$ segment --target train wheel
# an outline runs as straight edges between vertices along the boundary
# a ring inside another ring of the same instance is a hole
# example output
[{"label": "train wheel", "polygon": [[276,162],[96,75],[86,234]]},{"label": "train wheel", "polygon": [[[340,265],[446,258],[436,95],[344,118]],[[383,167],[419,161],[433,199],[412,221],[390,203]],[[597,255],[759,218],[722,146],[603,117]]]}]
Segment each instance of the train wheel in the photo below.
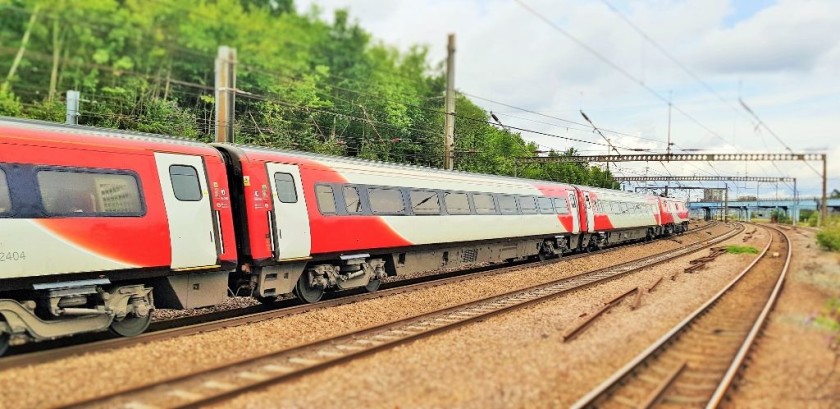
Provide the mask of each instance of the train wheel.
[{"label": "train wheel", "polygon": [[143,317],[140,317],[132,315],[126,317],[119,321],[113,321],[110,326],[110,330],[115,334],[126,337],[136,336],[144,332],[149,326],[153,315],[150,313]]},{"label": "train wheel", "polygon": [[297,283],[295,287],[294,291],[297,297],[301,300],[307,303],[314,303],[319,301],[322,297],[324,292],[324,288],[314,288],[309,285],[308,280],[308,274],[304,273],[300,278]]},{"label": "train wheel", "polygon": [[366,291],[371,293],[377,291],[379,288],[381,284],[381,280],[379,279],[374,279],[369,281],[369,282],[365,287]]}]

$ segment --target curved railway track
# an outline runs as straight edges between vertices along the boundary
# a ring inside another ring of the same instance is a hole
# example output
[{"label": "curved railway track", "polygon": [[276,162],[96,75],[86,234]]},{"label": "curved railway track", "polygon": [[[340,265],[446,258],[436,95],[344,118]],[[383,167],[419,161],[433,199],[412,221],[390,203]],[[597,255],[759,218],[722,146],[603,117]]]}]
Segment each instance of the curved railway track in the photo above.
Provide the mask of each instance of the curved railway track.
[{"label": "curved railway track", "polygon": [[792,253],[790,240],[782,230],[765,226],[771,233],[771,240],[753,262],[716,295],[604,382],[574,404],[572,408],[647,408],[661,406],[699,407],[714,408],[720,405],[743,365],[747,355],[775,302],[783,284],[789,266]]},{"label": "curved railway track", "polygon": [[291,348],[262,355],[141,386],[74,403],[64,407],[122,407],[145,408],[172,407],[183,408],[200,407],[226,401],[247,392],[292,379],[409,342],[546,300],[556,296],[604,282],[705,249],[739,234],[744,228],[738,225],[730,231],[718,237],[686,246],[679,249],[611,267],[574,276],[516,291],[387,323]]},{"label": "curved railway track", "polygon": [[[483,266],[439,274],[416,277],[383,283],[377,292],[367,293],[360,289],[327,294],[324,300],[315,304],[302,304],[296,299],[284,300],[268,305],[261,305],[156,322],[152,323],[149,331],[138,336],[126,338],[114,336],[108,333],[85,334],[75,337],[37,344],[30,344],[32,348],[21,353],[12,350],[10,355],[0,359],[0,370],[42,363],[70,356],[128,346],[158,340],[188,335],[258,322],[383,296],[393,295],[439,285],[443,285],[482,275],[496,275],[528,268],[538,267],[597,254],[601,255],[635,246],[644,246],[646,242],[611,247],[596,252],[575,254],[560,258],[533,262],[522,262],[500,266],[496,265]],[[717,222],[711,222],[691,229],[684,234],[694,233],[715,226]]]}]

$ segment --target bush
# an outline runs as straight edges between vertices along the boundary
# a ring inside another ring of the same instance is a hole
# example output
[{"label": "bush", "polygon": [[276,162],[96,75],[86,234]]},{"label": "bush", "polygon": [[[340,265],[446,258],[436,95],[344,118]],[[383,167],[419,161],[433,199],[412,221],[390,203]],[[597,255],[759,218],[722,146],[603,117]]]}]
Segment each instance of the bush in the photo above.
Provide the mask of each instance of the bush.
[{"label": "bush", "polygon": [[818,223],[818,216],[816,212],[814,212],[808,217],[807,222],[807,223],[809,227],[816,227]]},{"label": "bush", "polygon": [[22,106],[18,98],[12,92],[5,89],[4,87],[0,86],[0,115],[7,116],[20,116],[22,110]]},{"label": "bush", "polygon": [[771,212],[770,217],[771,222],[775,223],[790,224],[791,220],[785,211],[776,209]]},{"label": "bush", "polygon": [[840,251],[840,219],[834,217],[828,219],[820,231],[817,233],[816,238],[818,243],[823,249],[831,251]]}]

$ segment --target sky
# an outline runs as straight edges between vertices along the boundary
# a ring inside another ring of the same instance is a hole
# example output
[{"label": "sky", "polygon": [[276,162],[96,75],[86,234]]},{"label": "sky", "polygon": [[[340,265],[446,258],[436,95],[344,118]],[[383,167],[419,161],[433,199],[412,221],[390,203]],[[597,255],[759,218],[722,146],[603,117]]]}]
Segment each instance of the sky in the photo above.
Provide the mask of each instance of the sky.
[{"label": "sky", "polygon": [[[430,65],[435,67],[446,58],[446,35],[456,34],[455,87],[483,108],[496,114],[504,124],[555,135],[521,134],[545,149],[564,150],[573,146],[584,154],[607,154],[606,146],[568,142],[562,136],[603,143],[603,139],[590,128],[568,122],[585,123],[581,110],[601,129],[617,148],[664,152],[669,132],[669,99],[671,103],[670,132],[674,153],[701,151],[720,152],[787,152],[828,153],[829,190],[840,187],[840,0],[389,0],[295,0],[299,10],[306,11],[316,4],[327,21],[335,9],[344,8],[379,42],[403,49],[420,44],[430,48]],[[659,175],[787,176],[797,178],[801,196],[820,195],[820,162],[812,163],[812,168],[800,162],[713,163],[694,162],[662,163],[620,163],[616,176]],[[756,183],[738,184],[736,195],[756,195]],[[757,186],[762,197],[776,196],[776,184]],[[740,104],[742,100],[767,126],[761,126]],[[791,196],[791,187],[780,183],[778,196]],[[544,116],[500,105],[486,100],[499,102],[548,116]],[[723,185],[704,183],[709,188]]]}]

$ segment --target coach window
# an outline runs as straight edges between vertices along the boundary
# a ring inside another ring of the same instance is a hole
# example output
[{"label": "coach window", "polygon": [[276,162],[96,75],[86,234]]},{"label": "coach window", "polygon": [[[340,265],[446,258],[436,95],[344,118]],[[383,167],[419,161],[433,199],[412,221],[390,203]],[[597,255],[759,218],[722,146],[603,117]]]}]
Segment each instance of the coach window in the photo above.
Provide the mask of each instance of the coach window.
[{"label": "coach window", "polygon": [[352,186],[345,186],[343,189],[343,193],[345,206],[347,213],[351,215],[361,214],[363,210],[362,208],[361,199],[359,194],[358,187]]},{"label": "coach window", "polygon": [[180,165],[172,165],[169,169],[170,177],[175,197],[181,201],[200,201],[202,197],[199,181],[196,169],[192,166]]},{"label": "coach window", "polygon": [[547,197],[538,197],[537,200],[541,213],[546,214],[554,214],[554,209],[552,205],[552,199]]},{"label": "coach window", "polygon": [[41,170],[37,172],[37,177],[42,203],[47,214],[53,216],[142,216],[144,211],[137,179],[132,174],[100,173],[93,171]]},{"label": "coach window", "polygon": [[417,215],[440,215],[440,205],[438,195],[436,191],[418,190],[410,190],[410,199],[413,213]]},{"label": "coach window", "polygon": [[316,185],[315,190],[319,209],[322,214],[329,215],[336,214],[337,210],[335,200],[334,191],[332,186],[324,185]]},{"label": "coach window", "polygon": [[448,214],[456,215],[471,214],[468,198],[467,193],[448,192],[444,192],[444,202]]},{"label": "coach window", "polygon": [[287,173],[278,172],[274,174],[275,186],[278,198],[282,203],[297,203],[297,195],[294,180],[291,174]]},{"label": "coach window", "polygon": [[499,195],[497,197],[500,209],[502,214],[518,214],[518,211],[515,197],[510,195]]},{"label": "coach window", "polygon": [[495,202],[492,195],[484,193],[471,193],[472,197],[474,206],[477,214],[481,215],[492,214],[496,214],[497,210]]},{"label": "coach window", "polygon": [[561,198],[555,198],[553,200],[556,212],[556,213],[561,214],[565,214],[569,213],[567,204],[565,200]]},{"label": "coach window", "polygon": [[372,212],[378,214],[405,214],[405,209],[401,190],[394,188],[368,188],[368,195]]},{"label": "coach window", "polygon": [[8,185],[6,178],[5,172],[0,168],[0,214],[6,213],[11,210],[11,203]]},{"label": "coach window", "polygon": [[516,199],[518,199],[522,213],[525,214],[533,214],[537,213],[537,210],[535,198],[531,196],[520,196]]}]

